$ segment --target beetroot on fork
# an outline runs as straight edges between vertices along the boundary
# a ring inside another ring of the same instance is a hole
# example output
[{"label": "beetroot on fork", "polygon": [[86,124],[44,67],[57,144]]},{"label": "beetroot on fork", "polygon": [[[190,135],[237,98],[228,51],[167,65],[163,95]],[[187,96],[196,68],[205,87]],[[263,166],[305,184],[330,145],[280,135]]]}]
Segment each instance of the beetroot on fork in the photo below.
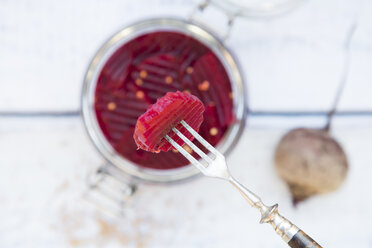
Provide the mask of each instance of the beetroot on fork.
[{"label": "beetroot on fork", "polygon": [[203,104],[197,97],[188,93],[176,91],[178,92],[169,92],[164,96],[158,99],[156,103],[150,106],[145,113],[138,118],[135,129],[134,135],[134,139],[138,147],[139,148],[147,151],[154,152],[167,151],[173,147],[168,141],[164,139],[164,136],[168,134],[172,138],[181,146],[185,143],[171,130],[174,126],[182,132],[186,137],[192,140],[193,136],[180,124],[181,119],[189,124],[195,131],[199,131],[199,127],[203,121],[203,113],[205,109]]}]

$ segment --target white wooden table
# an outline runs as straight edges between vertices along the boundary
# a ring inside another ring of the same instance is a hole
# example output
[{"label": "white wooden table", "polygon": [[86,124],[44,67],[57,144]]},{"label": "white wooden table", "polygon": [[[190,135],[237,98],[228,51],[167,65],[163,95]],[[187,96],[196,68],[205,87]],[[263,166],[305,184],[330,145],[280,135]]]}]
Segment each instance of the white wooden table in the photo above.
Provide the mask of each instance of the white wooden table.
[{"label": "white wooden table", "polygon": [[[141,186],[128,207],[124,217],[114,218],[83,201],[81,196],[86,188],[85,179],[86,173],[104,162],[86,136],[79,114],[79,98],[83,75],[89,60],[100,45],[116,30],[135,21],[156,16],[186,16],[196,4],[183,0],[130,1],[120,0],[96,1],[53,1],[39,0],[30,2],[20,0],[0,2],[0,243],[1,248],[107,247],[287,247],[268,225],[258,225],[259,215],[228,185],[216,180],[203,178],[187,183],[171,186]],[[349,247],[372,248],[372,199],[370,194],[372,169],[372,103],[370,95],[372,91],[372,14],[372,2],[367,0],[350,1],[344,0],[310,0],[288,15],[267,21],[238,19],[227,42],[238,56],[247,79],[249,88],[249,106],[254,113],[238,146],[228,159],[233,174],[263,198],[266,203],[279,203],[280,211],[326,247]],[[320,126],[324,124],[324,115],[271,115],[276,112],[325,112],[330,108],[342,70],[343,56],[343,41],[347,30],[354,21],[358,25],[351,48],[350,72],[345,92],[341,100],[339,110],[345,113],[335,118],[333,134],[343,144],[350,161],[350,170],[345,184],[337,191],[331,194],[313,197],[295,208],[291,206],[288,189],[275,172],[272,159],[273,150],[281,135],[291,127],[302,126]],[[37,112],[49,112],[57,115],[33,115]],[[347,112],[363,112],[361,116]]]}]

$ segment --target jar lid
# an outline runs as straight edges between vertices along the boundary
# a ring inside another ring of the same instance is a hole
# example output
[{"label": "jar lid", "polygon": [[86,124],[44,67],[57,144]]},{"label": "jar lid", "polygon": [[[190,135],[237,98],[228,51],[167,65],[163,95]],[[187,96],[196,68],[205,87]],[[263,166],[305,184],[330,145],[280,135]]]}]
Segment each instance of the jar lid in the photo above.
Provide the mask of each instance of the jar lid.
[{"label": "jar lid", "polygon": [[270,17],[284,13],[291,10],[305,0],[209,0],[210,3],[227,13],[230,16],[256,17]]}]

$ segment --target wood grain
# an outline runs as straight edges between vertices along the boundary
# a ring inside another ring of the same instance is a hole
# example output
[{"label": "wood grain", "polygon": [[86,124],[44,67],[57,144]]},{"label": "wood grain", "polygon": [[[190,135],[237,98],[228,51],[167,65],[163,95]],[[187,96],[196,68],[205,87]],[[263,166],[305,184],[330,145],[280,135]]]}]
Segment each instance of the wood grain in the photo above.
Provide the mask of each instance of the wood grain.
[{"label": "wood grain", "polygon": [[289,246],[293,248],[322,248],[320,245],[309,236],[301,230],[300,231],[299,230],[288,243]]}]

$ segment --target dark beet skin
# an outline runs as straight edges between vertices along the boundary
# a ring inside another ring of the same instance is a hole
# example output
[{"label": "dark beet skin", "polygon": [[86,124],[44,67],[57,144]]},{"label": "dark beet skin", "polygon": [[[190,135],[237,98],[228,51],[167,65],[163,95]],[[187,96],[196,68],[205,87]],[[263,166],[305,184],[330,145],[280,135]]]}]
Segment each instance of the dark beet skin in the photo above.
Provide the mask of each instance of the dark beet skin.
[{"label": "dark beet skin", "polygon": [[188,93],[178,92],[170,92],[158,99],[156,103],[150,106],[145,113],[138,118],[133,137],[138,147],[143,150],[157,153],[161,151],[168,152],[173,146],[163,138],[167,134],[180,145],[183,147],[184,143],[171,129],[175,127],[190,140],[193,140],[193,136],[179,123],[183,120],[191,126],[197,133],[203,120],[203,113],[205,109],[202,102],[196,97]]},{"label": "dark beet skin", "polygon": [[165,153],[153,153],[142,150],[137,150],[137,146],[133,138],[134,130],[137,120],[147,109],[149,105],[154,104],[158,98],[162,97],[168,92],[188,92],[199,98],[205,107],[204,120],[200,127],[199,133],[213,146],[218,145],[228,127],[234,122],[233,105],[230,80],[221,62],[213,52],[200,42],[182,33],[161,31],[144,34],[128,42],[121,47],[111,56],[103,67],[98,78],[95,93],[95,100],[94,107],[98,123],[104,136],[117,153],[139,166],[156,169],[170,169],[182,167],[190,163],[181,154],[174,151]]}]

